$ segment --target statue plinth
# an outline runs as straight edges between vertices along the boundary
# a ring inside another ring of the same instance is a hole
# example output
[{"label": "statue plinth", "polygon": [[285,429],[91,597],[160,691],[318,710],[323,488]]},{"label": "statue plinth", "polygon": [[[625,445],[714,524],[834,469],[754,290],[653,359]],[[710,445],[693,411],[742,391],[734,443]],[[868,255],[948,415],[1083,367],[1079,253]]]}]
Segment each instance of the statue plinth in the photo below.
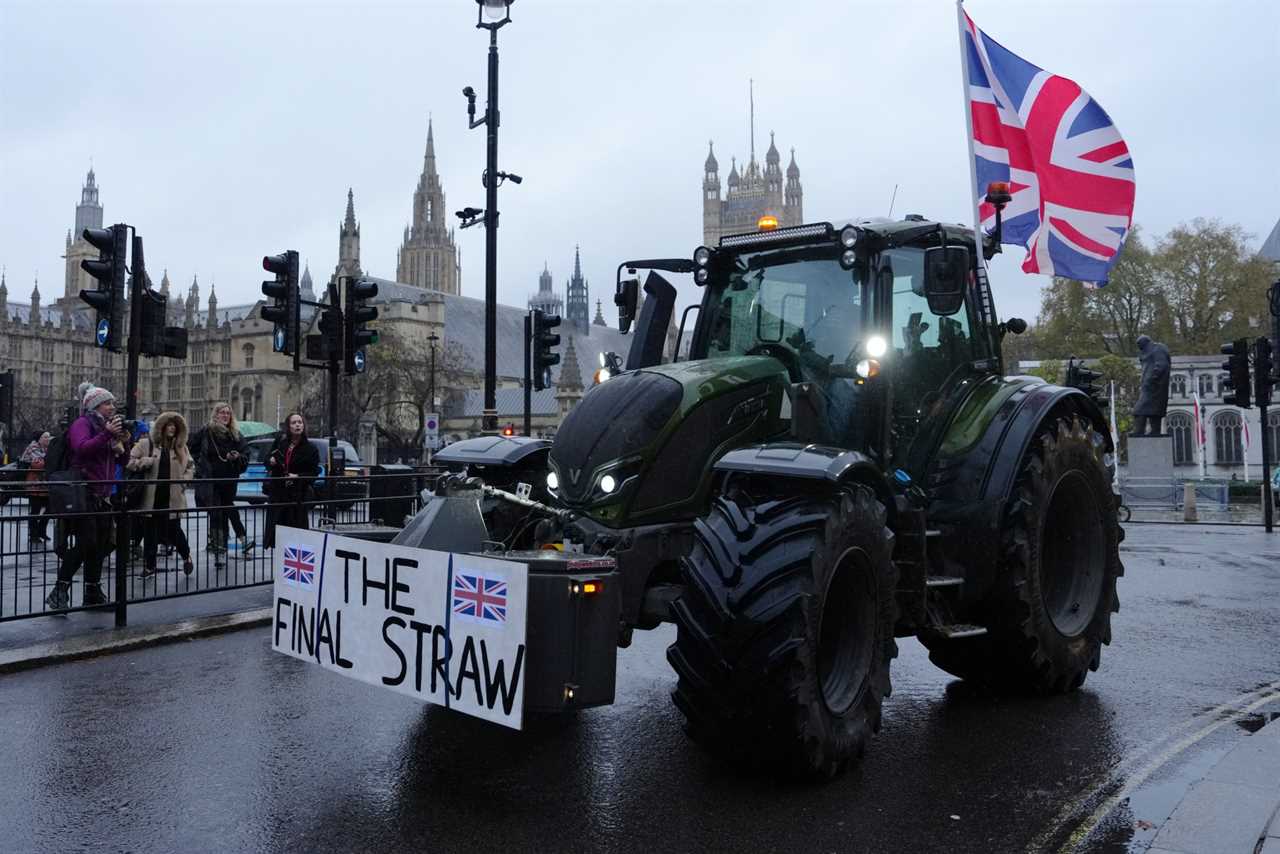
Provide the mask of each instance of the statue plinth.
[{"label": "statue plinth", "polygon": [[1129,478],[1172,480],[1174,476],[1173,453],[1173,438],[1171,434],[1157,435],[1128,436],[1128,459],[1127,474]]}]

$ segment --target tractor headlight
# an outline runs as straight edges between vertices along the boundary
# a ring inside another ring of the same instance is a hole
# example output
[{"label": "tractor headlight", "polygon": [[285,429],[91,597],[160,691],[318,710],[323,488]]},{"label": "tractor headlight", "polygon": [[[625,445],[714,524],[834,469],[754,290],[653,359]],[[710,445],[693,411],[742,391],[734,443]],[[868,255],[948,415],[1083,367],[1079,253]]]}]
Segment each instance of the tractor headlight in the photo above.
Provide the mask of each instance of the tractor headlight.
[{"label": "tractor headlight", "polygon": [[558,480],[558,475],[553,471],[549,471],[546,477],[546,485],[548,489],[553,491],[557,490],[559,485]]},{"label": "tractor headlight", "polygon": [[852,249],[856,244],[858,237],[858,229],[850,225],[843,228],[840,233],[840,241],[843,246],[848,249]]},{"label": "tractor headlight", "polygon": [[606,474],[600,479],[600,489],[606,494],[612,494],[617,488],[617,484],[616,480],[612,475]]},{"label": "tractor headlight", "polygon": [[704,267],[697,269],[694,275],[695,282],[700,285],[705,285],[709,278],[709,271]]},{"label": "tractor headlight", "polygon": [[700,246],[693,252],[693,257],[694,263],[700,267],[705,267],[709,262],[711,255],[711,249],[705,246]]},{"label": "tractor headlight", "polygon": [[856,265],[857,259],[857,255],[855,251],[850,248],[842,253],[840,260],[842,268],[847,269],[851,269]]},{"label": "tractor headlight", "polygon": [[866,343],[866,353],[870,356],[877,359],[885,354],[887,350],[887,342],[882,336],[871,336]]}]

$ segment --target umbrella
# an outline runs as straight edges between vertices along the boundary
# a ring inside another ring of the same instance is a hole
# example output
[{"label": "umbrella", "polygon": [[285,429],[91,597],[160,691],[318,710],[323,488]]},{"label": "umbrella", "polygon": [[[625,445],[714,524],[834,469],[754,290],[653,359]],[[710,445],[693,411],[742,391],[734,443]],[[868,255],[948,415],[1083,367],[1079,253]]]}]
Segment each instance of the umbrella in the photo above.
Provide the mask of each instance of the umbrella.
[{"label": "umbrella", "polygon": [[276,428],[268,424],[257,421],[239,421],[238,425],[241,435],[246,438],[251,438],[272,433],[277,432]]}]

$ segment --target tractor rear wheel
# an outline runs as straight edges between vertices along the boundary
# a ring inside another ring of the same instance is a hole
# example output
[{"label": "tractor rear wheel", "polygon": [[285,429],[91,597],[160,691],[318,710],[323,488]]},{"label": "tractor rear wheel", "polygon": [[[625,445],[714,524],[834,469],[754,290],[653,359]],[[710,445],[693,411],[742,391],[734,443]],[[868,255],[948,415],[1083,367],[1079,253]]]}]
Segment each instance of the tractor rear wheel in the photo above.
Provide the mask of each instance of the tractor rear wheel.
[{"label": "tractor rear wheel", "polygon": [[686,588],[673,607],[679,633],[667,656],[679,678],[672,698],[687,718],[689,735],[719,755],[751,764],[778,767],[805,777],[833,777],[860,754],[880,725],[882,699],[890,693],[889,665],[898,650],[894,639],[896,571],[892,561],[893,535],[886,527],[886,510],[868,487],[855,485],[824,495],[771,496],[757,501],[741,492],[716,499],[710,513],[696,523],[693,548],[680,565]]},{"label": "tractor rear wheel", "polygon": [[1110,615],[1119,609],[1115,582],[1124,573],[1117,548],[1124,535],[1117,518],[1117,502],[1104,461],[1105,445],[1102,435],[1086,421],[1076,416],[1059,418],[1041,428],[1025,458],[1005,512],[1001,573],[990,596],[980,607],[973,620],[989,628],[986,636],[950,640],[921,633],[933,662],[948,673],[998,689],[1045,694],[1065,693],[1081,686],[1090,670],[1098,670],[1102,646],[1111,640]]}]

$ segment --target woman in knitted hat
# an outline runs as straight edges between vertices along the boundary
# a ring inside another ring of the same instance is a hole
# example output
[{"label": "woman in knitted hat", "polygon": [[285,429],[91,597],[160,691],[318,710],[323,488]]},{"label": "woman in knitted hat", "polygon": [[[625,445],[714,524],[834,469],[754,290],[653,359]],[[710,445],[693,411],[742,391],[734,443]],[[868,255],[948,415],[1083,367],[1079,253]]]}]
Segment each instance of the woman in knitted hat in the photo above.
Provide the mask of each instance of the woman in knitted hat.
[{"label": "woman in knitted hat", "polygon": [[108,600],[99,584],[103,560],[112,548],[112,517],[109,502],[114,486],[116,463],[126,458],[128,436],[122,420],[115,412],[115,396],[105,388],[92,387],[86,391],[82,403],[83,414],[71,424],[67,435],[70,469],[87,482],[86,514],[71,519],[70,528],[75,544],[67,551],[58,572],[58,580],[45,602],[52,610],[63,610],[71,605],[71,582],[83,563],[85,571],[83,604],[87,606],[106,604]]},{"label": "woman in knitted hat", "polygon": [[190,576],[194,568],[188,543],[181,525],[180,511],[186,508],[185,482],[192,478],[195,466],[187,447],[187,426],[181,415],[175,412],[164,412],[157,419],[151,432],[135,443],[126,467],[130,472],[144,472],[148,483],[138,509],[150,512],[143,519],[144,557],[143,577],[156,573],[157,546],[161,542],[173,545],[183,559],[183,571]]}]

